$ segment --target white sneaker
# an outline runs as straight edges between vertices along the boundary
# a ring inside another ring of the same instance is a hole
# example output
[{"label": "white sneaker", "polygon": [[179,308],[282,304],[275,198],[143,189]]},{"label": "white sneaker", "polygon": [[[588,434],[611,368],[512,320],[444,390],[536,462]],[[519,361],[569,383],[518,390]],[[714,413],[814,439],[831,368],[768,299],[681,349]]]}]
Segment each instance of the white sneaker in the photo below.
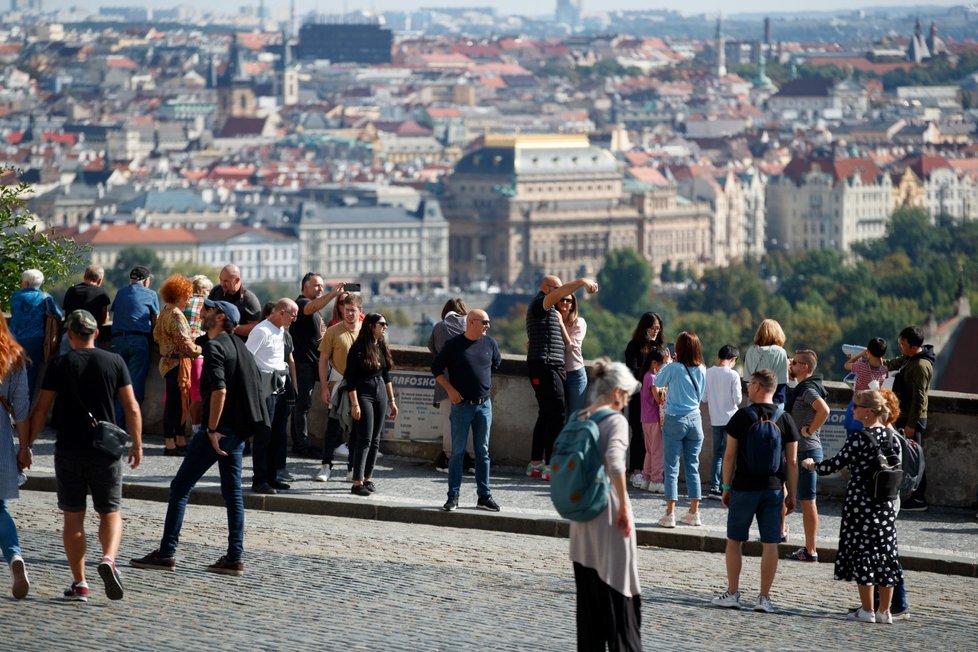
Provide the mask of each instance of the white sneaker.
[{"label": "white sneaker", "polygon": [[773,613],[775,612],[775,608],[768,596],[760,595],[759,593],[754,609],[755,612]]},{"label": "white sneaker", "polygon": [[711,603],[715,606],[726,608],[740,609],[740,601],[741,593],[738,591],[731,594],[725,591],[725,592],[711,600]]},{"label": "white sneaker", "polygon": [[[347,444],[341,444],[334,450],[334,457],[347,458],[349,457],[349,450]],[[378,456],[379,458],[379,451]]]},{"label": "white sneaker", "polygon": [[651,483],[650,481],[644,481],[644,480],[636,487],[640,490],[648,491]]},{"label": "white sneaker", "polygon": [[875,617],[875,622],[881,624],[893,624],[893,619],[890,611],[877,611]]},{"label": "white sneaker", "polygon": [[353,482],[353,473],[352,469],[347,471],[346,476],[346,482]]},{"label": "white sneaker", "polygon": [[645,481],[644,476],[642,472],[639,471],[634,473],[630,480],[630,484],[635,487],[640,487],[641,483]]},{"label": "white sneaker", "polygon": [[14,555],[9,565],[12,578],[12,594],[15,599],[22,599],[28,596],[30,585],[23,558],[19,555]]},{"label": "white sneaker", "polygon": [[848,614],[847,619],[861,622],[872,623],[876,623],[875,614],[873,611],[864,611],[861,607],[856,611]]},{"label": "white sneaker", "polygon": [[323,464],[320,469],[315,475],[313,479],[317,482],[322,482],[324,483],[329,481],[331,474],[331,467],[327,464]]},{"label": "white sneaker", "polygon": [[660,495],[664,494],[664,483],[650,482],[648,486],[647,491],[648,491],[654,494],[660,494]]},{"label": "white sneaker", "polygon": [[685,515],[680,518],[680,522],[685,525],[692,526],[702,526],[701,518],[699,512],[693,513],[688,511]]},{"label": "white sneaker", "polygon": [[658,526],[665,528],[676,528],[675,512],[664,515],[658,522]]}]

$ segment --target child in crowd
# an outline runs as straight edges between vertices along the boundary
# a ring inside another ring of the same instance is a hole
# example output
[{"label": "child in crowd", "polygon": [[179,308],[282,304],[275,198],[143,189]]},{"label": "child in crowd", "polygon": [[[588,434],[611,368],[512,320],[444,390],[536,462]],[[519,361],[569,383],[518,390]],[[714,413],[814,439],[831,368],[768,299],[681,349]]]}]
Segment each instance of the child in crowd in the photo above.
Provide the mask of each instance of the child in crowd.
[{"label": "child in crowd", "polygon": [[665,397],[665,390],[655,387],[655,376],[662,367],[672,361],[667,348],[654,347],[646,354],[643,364],[644,373],[641,394],[641,421],[644,435],[645,455],[641,481],[636,486],[641,489],[660,494],[664,494],[664,466],[662,432],[662,421],[665,413],[659,408]]},{"label": "child in crowd", "polygon": [[713,454],[711,485],[708,498],[718,500],[722,499],[721,482],[722,464],[725,450],[726,436],[725,429],[730,419],[737,410],[742,399],[741,378],[733,368],[739,358],[739,351],[735,346],[727,344],[719,349],[716,365],[706,371],[705,391],[703,399],[708,405],[712,428]]},{"label": "child in crowd", "polygon": [[[845,369],[855,374],[855,380],[853,396],[862,391],[881,388],[884,380],[888,377],[888,370],[882,359],[887,349],[887,341],[879,336],[870,340],[865,349],[858,353],[853,354],[844,365]],[[845,413],[845,425],[848,435],[862,429],[862,424],[853,417],[853,403],[851,399]]]}]

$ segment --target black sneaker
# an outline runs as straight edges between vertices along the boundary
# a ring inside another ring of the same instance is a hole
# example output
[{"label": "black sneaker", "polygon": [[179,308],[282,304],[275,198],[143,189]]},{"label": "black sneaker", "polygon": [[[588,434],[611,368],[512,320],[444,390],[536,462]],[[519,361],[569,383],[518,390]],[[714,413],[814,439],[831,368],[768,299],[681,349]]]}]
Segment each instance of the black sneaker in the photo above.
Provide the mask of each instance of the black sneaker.
[{"label": "black sneaker", "polygon": [[447,500],[443,507],[443,511],[449,512],[457,510],[459,501],[458,495],[450,495]]},{"label": "black sneaker", "polygon": [[478,509],[482,509],[487,511],[498,512],[500,511],[500,507],[498,505],[493,499],[491,495],[486,496],[481,496],[478,498],[477,507]]},{"label": "black sneaker", "polygon": [[363,487],[365,487],[371,494],[376,492],[376,488],[375,484],[371,481],[366,479],[363,483]]},{"label": "black sneaker", "polygon": [[172,571],[175,569],[176,563],[175,557],[164,557],[160,555],[160,551],[157,549],[141,558],[134,558],[129,561],[132,567],[144,569],[154,569]]},{"label": "black sneaker", "polygon": [[222,556],[218,561],[206,568],[206,571],[218,574],[231,575],[238,576],[243,575],[244,566],[242,560],[229,560],[226,556]]},{"label": "black sneaker", "polygon": [[121,576],[113,560],[105,558],[100,563],[97,568],[98,573],[104,584],[106,595],[110,600],[120,600],[124,597],[124,593]]},{"label": "black sneaker", "polygon": [[272,487],[269,483],[265,482],[260,484],[253,484],[251,489],[252,493],[269,495],[273,495],[277,493],[276,489]]},{"label": "black sneaker", "polygon": [[927,511],[928,507],[927,503],[924,500],[911,498],[901,504],[901,511],[914,512],[922,512]]},{"label": "black sneaker", "polygon": [[448,473],[448,465],[449,459],[445,452],[441,451],[438,455],[435,461],[435,470],[444,473]]},{"label": "black sneaker", "polygon": [[363,485],[352,485],[350,493],[354,495],[363,496],[370,496],[371,494],[368,488]]},{"label": "black sneaker", "polygon": [[287,483],[283,481],[277,480],[273,480],[267,484],[277,491],[283,491],[291,489],[291,486]]},{"label": "black sneaker", "polygon": [[287,471],[279,470],[276,477],[280,481],[286,483],[294,482],[295,478],[292,474]]}]

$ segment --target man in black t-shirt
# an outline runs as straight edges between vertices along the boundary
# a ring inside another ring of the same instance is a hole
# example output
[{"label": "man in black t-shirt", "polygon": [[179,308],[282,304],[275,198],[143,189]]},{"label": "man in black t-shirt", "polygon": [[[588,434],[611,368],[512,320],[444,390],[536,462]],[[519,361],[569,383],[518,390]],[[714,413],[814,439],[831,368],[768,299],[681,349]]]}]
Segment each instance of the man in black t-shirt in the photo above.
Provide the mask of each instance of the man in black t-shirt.
[{"label": "man in black t-shirt", "polygon": [[[715,606],[740,609],[739,573],[742,563],[742,543],[747,540],[750,526],[756,516],[762,544],[761,579],[760,591],[754,610],[769,613],[775,610],[770,600],[770,591],[776,574],[778,558],[778,544],[781,538],[781,513],[783,504],[789,514],[794,510],[798,475],[797,450],[800,435],[791,416],[784,412],[775,423],[781,434],[782,463],[777,473],[768,475],[755,475],[748,466],[749,430],[758,419],[770,419],[776,411],[773,402],[778,380],[772,371],[763,368],[753,374],[748,385],[749,408],[741,408],[731,418],[726,427],[727,438],[722,470],[722,502],[728,509],[726,550],[728,575],[728,590],[711,601]],[[787,482],[787,495],[783,488]]]},{"label": "man in black t-shirt", "polygon": [[31,442],[37,438],[53,405],[54,409],[53,425],[56,431],[55,450],[55,468],[58,503],[64,514],[64,547],[74,582],[64,593],[65,600],[88,601],[89,589],[85,576],[86,539],[84,529],[87,495],[91,491],[93,504],[100,520],[99,535],[103,555],[97,568],[110,600],[123,598],[123,587],[115,562],[122,535],[121,501],[122,493],[122,459],[111,457],[93,447],[95,421],[114,422],[116,397],[121,402],[131,440],[128,462],[134,470],[142,460],[141,416],[125,361],[119,355],[94,347],[98,331],[95,316],[84,310],[75,310],[66,319],[66,335],[72,350],[52,361],[45,374],[38,399],[30,416]]},{"label": "man in black t-shirt", "polygon": [[[104,279],[104,270],[101,266],[92,264],[85,269],[82,282],[67,289],[63,301],[63,312],[66,316],[75,310],[85,310],[93,315],[99,328],[105,324],[111,300],[105,290],[101,287]],[[63,337],[59,354],[63,355],[72,350],[67,337]]]},{"label": "man in black t-shirt", "polygon": [[240,269],[235,264],[227,264],[221,271],[219,277],[219,285],[213,288],[207,298],[213,301],[225,301],[235,306],[238,311],[240,320],[234,330],[234,334],[243,340],[247,338],[251,331],[262,319],[261,315],[262,305],[256,295],[245,287],[242,282]]},{"label": "man in black t-shirt", "polygon": [[490,466],[488,451],[492,414],[490,395],[491,373],[501,365],[501,355],[496,341],[487,335],[491,323],[486,312],[477,309],[467,312],[465,332],[448,340],[431,365],[432,372],[440,386],[444,388],[452,404],[451,414],[452,434],[452,455],[449,462],[449,480],[448,500],[443,508],[445,512],[457,509],[461,485],[465,444],[471,427],[475,460],[478,499],[477,508],[499,512],[499,507],[492,498],[489,484]]},{"label": "man in black t-shirt", "polygon": [[328,293],[324,294],[324,279],[314,272],[309,272],[303,278],[301,284],[301,294],[295,299],[298,306],[298,316],[289,331],[293,339],[297,381],[295,406],[293,412],[292,434],[293,444],[292,448],[293,454],[320,457],[320,450],[311,446],[308,429],[308,415],[311,408],[313,392],[318,379],[319,363],[319,346],[325,330],[325,324],[319,312],[343,292],[345,283],[339,283]]}]

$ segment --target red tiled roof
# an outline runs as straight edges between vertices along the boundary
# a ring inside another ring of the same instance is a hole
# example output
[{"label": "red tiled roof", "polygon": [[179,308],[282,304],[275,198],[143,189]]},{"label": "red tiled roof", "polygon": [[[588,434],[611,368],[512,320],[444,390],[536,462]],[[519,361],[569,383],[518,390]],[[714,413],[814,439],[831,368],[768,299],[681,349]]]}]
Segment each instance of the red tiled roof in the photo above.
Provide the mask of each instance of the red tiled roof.
[{"label": "red tiled roof", "polygon": [[627,173],[636,180],[658,186],[668,186],[669,182],[657,169],[650,167],[631,167],[627,169]]},{"label": "red tiled roof", "polygon": [[801,157],[795,157],[784,169],[784,175],[793,180],[796,184],[800,184],[802,176],[816,168],[833,176],[833,183],[836,184],[841,181],[859,175],[864,184],[873,184],[881,175],[880,169],[871,159],[865,158],[829,159],[809,159]]},{"label": "red tiled roof", "polygon": [[150,245],[194,244],[196,240],[187,229],[181,227],[165,228],[148,226],[144,227],[134,224],[126,224],[94,226],[82,232],[76,228],[58,231],[58,235],[63,235],[71,238],[78,243],[97,246],[141,244]]}]

